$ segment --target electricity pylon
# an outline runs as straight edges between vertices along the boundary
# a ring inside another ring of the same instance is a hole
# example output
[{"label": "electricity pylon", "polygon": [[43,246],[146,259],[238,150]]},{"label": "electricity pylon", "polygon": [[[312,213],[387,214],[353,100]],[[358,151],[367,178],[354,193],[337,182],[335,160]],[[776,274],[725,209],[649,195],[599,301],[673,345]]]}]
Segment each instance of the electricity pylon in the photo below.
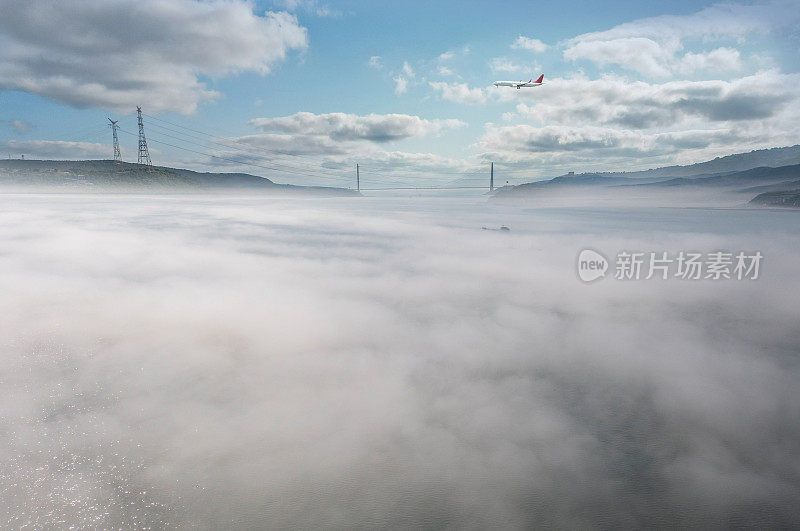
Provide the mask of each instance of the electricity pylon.
[{"label": "electricity pylon", "polygon": [[142,111],[140,106],[137,106],[137,111],[139,131],[138,144],[138,164],[146,164],[149,172],[152,168],[152,164],[149,153],[145,136],[142,115]]}]

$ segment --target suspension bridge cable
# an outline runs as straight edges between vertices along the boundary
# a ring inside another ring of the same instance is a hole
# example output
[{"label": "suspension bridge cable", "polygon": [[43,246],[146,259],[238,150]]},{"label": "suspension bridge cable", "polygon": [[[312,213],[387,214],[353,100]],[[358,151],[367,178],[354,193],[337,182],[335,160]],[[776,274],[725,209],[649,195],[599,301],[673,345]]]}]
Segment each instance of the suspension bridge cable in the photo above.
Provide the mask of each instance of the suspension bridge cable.
[{"label": "suspension bridge cable", "polygon": [[[211,147],[206,143],[213,143],[228,148],[239,150],[251,156],[256,156],[268,160],[270,164],[276,165],[278,171],[282,171],[284,166],[294,169],[298,167],[283,163],[274,162],[270,157],[254,153],[250,150],[244,149],[240,146],[232,146],[211,140],[203,140],[206,144],[200,144],[186,139],[178,138],[163,132],[158,133],[183,142],[205,147]],[[350,183],[351,178],[342,175],[332,174],[330,172],[311,170],[298,170],[306,173],[303,173],[310,177],[321,177],[327,174],[333,180],[343,180]],[[178,134],[200,139],[202,139],[194,135],[190,135],[170,128],[151,123],[151,125],[160,129],[164,129]],[[386,183],[386,179],[378,180],[368,176],[361,181],[369,182]],[[404,186],[407,184],[390,178],[388,182]],[[297,154],[284,153],[293,156],[302,156]],[[279,154],[284,152],[276,151]],[[208,137],[213,135],[206,134]],[[186,128],[192,131],[192,129]],[[309,171],[314,173],[308,173]]]},{"label": "suspension bridge cable", "polygon": [[[268,163],[271,165],[257,165],[257,166],[275,171],[291,173],[308,177],[321,178],[327,178],[334,180],[341,181],[347,179],[347,177],[343,176],[328,174],[324,172],[316,173],[310,173],[314,170],[303,170],[292,167],[287,168],[279,166],[274,163]],[[207,145],[187,140],[165,133],[158,133],[161,135],[183,142],[205,148],[207,148]],[[238,161],[239,163],[246,164],[250,164],[243,161]],[[225,157],[217,157],[226,160],[234,160],[232,159],[225,159]],[[207,152],[206,154],[210,156]]]},{"label": "suspension bridge cable", "polygon": [[[275,170],[272,168],[250,162],[242,161],[208,153],[198,151],[161,141],[156,139],[152,139],[153,142],[171,147],[189,152],[206,156],[239,164],[267,169],[275,172]],[[119,131],[129,135],[138,137],[138,135],[121,128],[117,131]],[[297,173],[286,170],[282,170],[288,173]]]},{"label": "suspension bridge cable", "polygon": [[[325,175],[330,175],[330,180],[337,180],[350,181],[348,177],[336,175],[325,171],[309,174],[307,170],[303,170],[284,161],[276,162],[268,156],[260,153],[279,154],[309,160],[312,155],[306,155],[278,150],[269,150],[247,145],[243,145],[236,141],[225,139],[227,142],[221,142],[219,137],[208,132],[178,124],[161,118],[142,113],[150,119],[176,127],[184,131],[180,131],[151,122],[157,128],[200,140],[206,143],[200,147],[209,148],[208,143],[214,144],[268,160],[270,164],[278,166],[277,171],[284,171],[295,174],[321,178]],[[444,171],[434,170],[427,173],[438,175],[452,175],[461,176],[466,180],[477,180],[486,174],[486,170],[462,171]],[[411,187],[402,182],[391,178],[389,182],[400,185],[396,189],[442,189],[442,187]],[[184,142],[196,145],[200,144],[161,132],[165,136]],[[482,189],[486,187],[447,187],[447,189]],[[384,179],[379,180],[371,178],[367,175],[362,181],[388,182]],[[527,170],[518,170],[517,172],[511,171],[502,172],[505,176]],[[362,164],[361,169],[369,172],[371,168]],[[283,170],[281,166],[291,167],[293,171]],[[408,170],[407,175],[410,179],[414,170]],[[220,156],[214,156],[226,160],[231,160]],[[361,188],[365,190],[373,190],[373,188]],[[265,167],[260,165],[253,165],[257,167]],[[189,131],[198,135],[184,132]],[[399,170],[393,170],[396,174]],[[387,190],[391,188],[380,188]],[[211,137],[207,139],[203,137]]]},{"label": "suspension bridge cable", "polygon": [[[208,141],[214,143],[233,149],[244,149],[243,146],[234,140],[229,140],[236,145],[231,145],[219,142],[219,137],[210,133],[201,131],[167,121],[157,117],[144,114],[149,118],[158,121],[208,137],[218,140],[210,140]],[[246,146],[252,150],[263,151],[267,153],[276,153],[288,156],[302,158],[307,158],[311,156],[302,154],[278,150],[263,150],[260,148],[253,146]],[[157,124],[152,124],[158,127],[171,130]],[[186,133],[182,133],[188,136],[193,136]]]},{"label": "suspension bridge cable", "polygon": [[[153,120],[164,123],[207,137],[212,137],[212,140],[203,140],[228,148],[246,152],[259,151],[263,151],[267,153],[276,153],[289,156],[301,158],[309,158],[309,155],[305,155],[278,150],[263,150],[254,146],[246,146],[249,150],[237,142],[232,140],[236,145],[231,145],[218,141],[220,139],[216,135],[171,122],[167,120],[143,113],[143,115]],[[435,170],[430,172],[439,175],[480,175],[485,174],[485,170],[465,171],[441,171]],[[196,138],[201,138],[196,136],[174,130],[155,123],[153,126],[173,132]],[[365,170],[370,170],[368,165]],[[371,180],[368,176],[366,180]],[[399,181],[393,181],[399,184]],[[361,168],[364,169],[363,163]]]},{"label": "suspension bridge cable", "polygon": [[[252,149],[245,149],[240,146],[232,146],[211,140],[202,140],[203,144],[198,143],[171,135],[167,133],[159,132],[159,134],[184,142],[196,145],[200,145],[201,147],[212,148],[207,144],[215,144],[230,149],[240,151],[250,156],[258,157],[267,160],[271,164],[275,165],[277,170],[286,167],[302,171],[309,171],[285,162],[277,162],[271,157],[257,153]],[[198,136],[191,135],[155,124],[149,124],[159,129],[163,129],[169,131],[182,135],[200,139]],[[322,171],[318,173],[332,176],[336,178],[348,178],[342,175],[333,174],[328,171]]]},{"label": "suspension bridge cable", "polygon": [[[292,168],[298,168],[285,162],[274,162],[272,158],[259,154],[253,152],[253,150],[269,153],[269,151],[256,148],[252,146],[246,146],[252,149],[245,149],[240,145],[232,146],[211,140],[206,140],[196,135],[193,135],[162,126],[156,123],[150,123],[151,126],[194,138],[200,139],[204,142],[213,143],[224,147],[241,151],[251,156],[257,156],[265,159],[278,166],[286,166]],[[372,178],[368,175],[361,178],[362,182],[386,183],[395,184],[406,187],[406,183],[392,179],[382,179]],[[313,170],[299,170],[302,171],[310,171],[315,172],[311,177],[318,177],[322,175],[331,175],[332,179],[343,180],[350,182],[352,178],[323,171],[317,173]],[[285,154],[292,156],[302,157],[303,155],[289,153],[275,150],[275,153]],[[182,139],[177,139],[191,144],[200,145],[188,140]],[[158,133],[169,137],[176,138],[166,133]],[[160,120],[171,125],[176,125],[164,120]],[[214,136],[208,133],[202,133],[207,136]],[[193,129],[185,128],[191,131],[195,131]],[[207,144],[202,147],[209,147]],[[176,127],[182,127],[177,124]]]}]

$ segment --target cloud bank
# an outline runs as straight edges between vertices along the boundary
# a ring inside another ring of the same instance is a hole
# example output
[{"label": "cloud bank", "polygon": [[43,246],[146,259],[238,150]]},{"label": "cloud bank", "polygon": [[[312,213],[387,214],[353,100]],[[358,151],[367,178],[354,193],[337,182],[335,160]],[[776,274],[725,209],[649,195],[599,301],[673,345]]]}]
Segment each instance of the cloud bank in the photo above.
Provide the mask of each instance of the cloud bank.
[{"label": "cloud bank", "polygon": [[16,156],[24,155],[29,158],[54,159],[58,160],[69,159],[111,159],[113,155],[109,144],[86,142],[35,140],[12,140],[2,143],[0,150]]},{"label": "cloud bank", "polygon": [[467,83],[449,82],[429,82],[430,87],[439,94],[443,100],[459,103],[474,104],[485,103],[487,99],[487,90],[480,87],[470,87]]},{"label": "cloud bank", "polygon": [[[467,167],[468,163],[431,153],[415,153],[386,150],[385,145],[409,139],[441,134],[450,130],[466,127],[466,123],[456,119],[425,119],[417,116],[398,114],[384,114],[357,115],[342,113],[317,114],[300,111],[290,116],[252,119],[250,125],[265,132],[249,135],[217,139],[218,145],[233,147],[231,151],[223,150],[217,153],[230,161],[208,160],[209,164],[226,166],[243,171],[254,171],[242,164],[253,163],[263,168],[279,170],[268,176],[282,182],[301,184],[321,184],[312,177],[317,174],[328,185],[350,186],[352,181],[349,171],[359,162],[365,172],[364,179],[376,185],[398,184],[387,172],[416,173],[435,171],[450,172]],[[348,169],[348,175],[329,171]],[[282,175],[279,168],[290,169],[287,175]],[[297,177],[302,174],[312,180]]]},{"label": "cloud bank", "polygon": [[16,134],[24,134],[28,132],[31,128],[32,124],[22,120],[14,119],[9,122],[9,124]]},{"label": "cloud bank", "polygon": [[524,50],[528,50],[539,53],[545,52],[548,47],[545,43],[538,39],[528,37],[521,35],[509,46],[513,49]]},{"label": "cloud bank", "polygon": [[[0,506],[4,527],[125,526],[239,528],[401,527],[510,528],[797,526],[800,521],[800,396],[798,389],[797,223],[769,212],[630,211],[532,212],[450,200],[364,199],[335,202],[238,199],[5,197],[0,210],[2,385],[0,389]],[[573,270],[576,251],[589,244],[607,252],[625,248],[760,249],[769,262],[760,281],[750,283],[659,282],[580,284]],[[508,222],[513,232],[504,235],[480,230],[480,226]]]},{"label": "cloud bank", "polygon": [[378,143],[390,142],[412,137],[436,134],[448,129],[463,127],[467,124],[457,119],[425,119],[415,116],[400,114],[371,114],[362,116],[342,113],[317,114],[306,112],[300,112],[289,116],[273,118],[258,118],[251,120],[249,124],[263,131],[328,137],[331,141],[368,141]]},{"label": "cloud bank", "polygon": [[696,53],[684,52],[687,42],[701,40],[706,43],[740,39],[752,34],[764,35],[794,27],[800,22],[796,3],[791,1],[778,1],[748,5],[720,3],[689,15],[665,15],[632,21],[604,31],[583,34],[568,40],[562,56],[568,60],[589,60],[601,66],[614,65],[651,77],[664,78],[677,74],[691,73],[697,70],[727,71],[740,69],[738,51],[725,47],[719,47]]},{"label": "cloud bank", "polygon": [[149,111],[170,110],[186,113],[194,112],[199,104],[216,99],[220,95],[206,86],[200,77],[245,72],[266,74],[291,51],[304,49],[308,42],[306,32],[294,16],[284,12],[267,12],[260,16],[253,13],[253,3],[237,0],[211,0],[202,2],[191,0],[91,0],[74,3],[46,0],[23,2],[1,0],[0,7],[0,87],[33,93],[78,107],[97,107],[129,112],[137,104],[147,101]]},{"label": "cloud bank", "polygon": [[507,102],[518,101],[514,112],[506,113],[505,120],[511,124],[487,124],[484,135],[472,147],[485,158],[525,164],[546,162],[553,169],[596,171],[603,169],[617,170],[639,164],[643,167],[655,167],[660,164],[708,160],[717,156],[766,147],[793,145],[800,142],[800,76],[769,70],[731,80],[675,81],[656,83],[637,81],[618,75],[606,75],[594,80],[581,76],[551,79],[533,92],[494,92],[495,97]]}]

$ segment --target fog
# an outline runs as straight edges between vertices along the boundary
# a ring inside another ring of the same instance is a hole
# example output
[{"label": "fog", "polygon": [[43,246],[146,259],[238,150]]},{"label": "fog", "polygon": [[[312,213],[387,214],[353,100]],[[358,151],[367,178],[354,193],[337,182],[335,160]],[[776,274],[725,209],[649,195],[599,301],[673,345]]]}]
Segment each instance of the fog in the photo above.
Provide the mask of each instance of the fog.
[{"label": "fog", "polygon": [[[220,197],[0,194],[0,379],[0,527],[203,528],[481,528],[681,526],[800,526],[800,278],[798,211],[591,205],[494,204],[481,195],[312,199]],[[618,251],[762,251],[764,261],[757,281],[603,280],[588,285],[576,278],[576,255],[588,246],[612,258]],[[486,231],[503,224],[510,232]]]}]

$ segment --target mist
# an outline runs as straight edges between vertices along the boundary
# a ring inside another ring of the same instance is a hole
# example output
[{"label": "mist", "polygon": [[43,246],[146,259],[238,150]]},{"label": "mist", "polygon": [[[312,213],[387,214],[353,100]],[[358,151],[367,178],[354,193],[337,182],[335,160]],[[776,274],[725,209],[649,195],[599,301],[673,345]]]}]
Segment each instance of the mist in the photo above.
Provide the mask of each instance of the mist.
[{"label": "mist", "polygon": [[[800,525],[800,299],[797,211],[655,207],[644,204],[497,204],[480,195],[304,199],[257,197],[7,194],[0,197],[0,342],[4,354],[0,362],[0,503],[2,527],[201,528],[456,528],[747,526],[796,527]],[[579,281],[574,267],[577,253],[588,246],[612,257],[619,251],[759,251],[765,256],[761,278],[754,281]],[[504,225],[509,232],[480,230]]]}]

